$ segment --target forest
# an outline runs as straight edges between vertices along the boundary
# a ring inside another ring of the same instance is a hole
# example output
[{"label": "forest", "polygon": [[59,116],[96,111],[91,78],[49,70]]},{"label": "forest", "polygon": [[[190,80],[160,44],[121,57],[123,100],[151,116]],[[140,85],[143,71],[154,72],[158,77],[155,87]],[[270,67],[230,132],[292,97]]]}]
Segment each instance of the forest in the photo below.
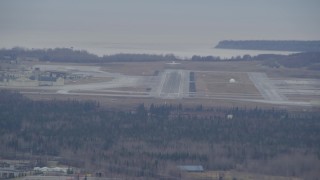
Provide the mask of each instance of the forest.
[{"label": "forest", "polygon": [[[101,105],[95,101],[83,101],[71,99],[61,100],[31,100],[14,91],[0,90],[0,157],[8,159],[35,159],[39,162],[45,164],[48,159],[58,159],[61,164],[83,168],[90,172],[99,171],[114,177],[133,177],[151,179],[156,179],[160,177],[181,178],[175,167],[179,165],[202,165],[207,170],[234,170],[272,175],[299,177],[306,179],[316,179],[320,176],[319,172],[320,164],[320,114],[315,111],[290,111],[277,109],[226,107],[209,108],[199,105],[192,107],[185,107],[181,104],[177,105],[154,105],[146,106],[142,104],[130,110],[120,110]],[[234,118],[228,118],[230,114]]]},{"label": "forest", "polygon": [[75,50],[72,48],[36,49],[29,49],[18,47],[8,49],[0,49],[0,60],[12,60],[23,59],[21,60],[30,59],[36,59],[40,61],[61,62],[85,63],[93,63],[116,62],[132,62],[155,61],[170,61],[179,60],[175,56],[171,54],[163,55],[141,54],[123,54],[105,55],[101,57],[94,54],[90,53],[85,50]]}]

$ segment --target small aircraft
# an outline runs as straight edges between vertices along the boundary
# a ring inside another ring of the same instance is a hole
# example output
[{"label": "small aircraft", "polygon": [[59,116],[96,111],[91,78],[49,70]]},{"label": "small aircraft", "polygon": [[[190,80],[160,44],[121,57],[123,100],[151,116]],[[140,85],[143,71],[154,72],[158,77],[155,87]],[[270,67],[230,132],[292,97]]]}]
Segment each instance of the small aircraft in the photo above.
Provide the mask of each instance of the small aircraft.
[{"label": "small aircraft", "polygon": [[166,64],[173,65],[181,64],[182,63],[178,63],[174,61],[171,62]]}]

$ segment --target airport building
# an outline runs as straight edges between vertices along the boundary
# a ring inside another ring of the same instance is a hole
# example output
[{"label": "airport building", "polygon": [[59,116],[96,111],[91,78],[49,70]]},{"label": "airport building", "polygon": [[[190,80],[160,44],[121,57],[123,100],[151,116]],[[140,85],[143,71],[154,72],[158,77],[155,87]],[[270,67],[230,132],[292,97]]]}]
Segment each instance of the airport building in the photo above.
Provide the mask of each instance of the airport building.
[{"label": "airport building", "polygon": [[0,73],[0,85],[4,86],[23,87],[27,87],[46,86],[63,86],[65,82],[66,72],[62,72],[40,71],[40,68],[36,68],[32,71],[18,71],[4,72]]},{"label": "airport building", "polygon": [[17,167],[11,164],[4,162],[0,162],[0,179],[4,179],[15,178],[25,176],[27,175],[27,172],[25,167],[20,165],[21,166],[17,166]]}]

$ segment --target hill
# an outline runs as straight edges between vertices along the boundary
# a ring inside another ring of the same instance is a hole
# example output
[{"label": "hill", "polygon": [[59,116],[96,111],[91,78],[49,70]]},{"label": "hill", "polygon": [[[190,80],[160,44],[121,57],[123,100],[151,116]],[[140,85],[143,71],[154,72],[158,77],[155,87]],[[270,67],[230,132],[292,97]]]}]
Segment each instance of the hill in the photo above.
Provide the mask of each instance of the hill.
[{"label": "hill", "polygon": [[280,41],[272,40],[241,40],[237,41],[233,40],[223,40],[225,41],[220,41],[216,47],[214,48],[227,49],[231,49],[252,50],[263,50],[282,51],[303,52],[319,52],[320,50],[320,41],[308,41],[286,40]]}]

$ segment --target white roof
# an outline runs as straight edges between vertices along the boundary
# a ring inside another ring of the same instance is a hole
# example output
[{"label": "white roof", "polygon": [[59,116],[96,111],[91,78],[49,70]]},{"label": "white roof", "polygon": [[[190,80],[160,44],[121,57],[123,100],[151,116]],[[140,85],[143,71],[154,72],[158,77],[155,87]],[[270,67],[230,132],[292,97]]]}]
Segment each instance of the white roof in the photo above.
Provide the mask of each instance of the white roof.
[{"label": "white roof", "polygon": [[228,81],[231,83],[235,83],[236,82],[235,79],[232,78]]}]

